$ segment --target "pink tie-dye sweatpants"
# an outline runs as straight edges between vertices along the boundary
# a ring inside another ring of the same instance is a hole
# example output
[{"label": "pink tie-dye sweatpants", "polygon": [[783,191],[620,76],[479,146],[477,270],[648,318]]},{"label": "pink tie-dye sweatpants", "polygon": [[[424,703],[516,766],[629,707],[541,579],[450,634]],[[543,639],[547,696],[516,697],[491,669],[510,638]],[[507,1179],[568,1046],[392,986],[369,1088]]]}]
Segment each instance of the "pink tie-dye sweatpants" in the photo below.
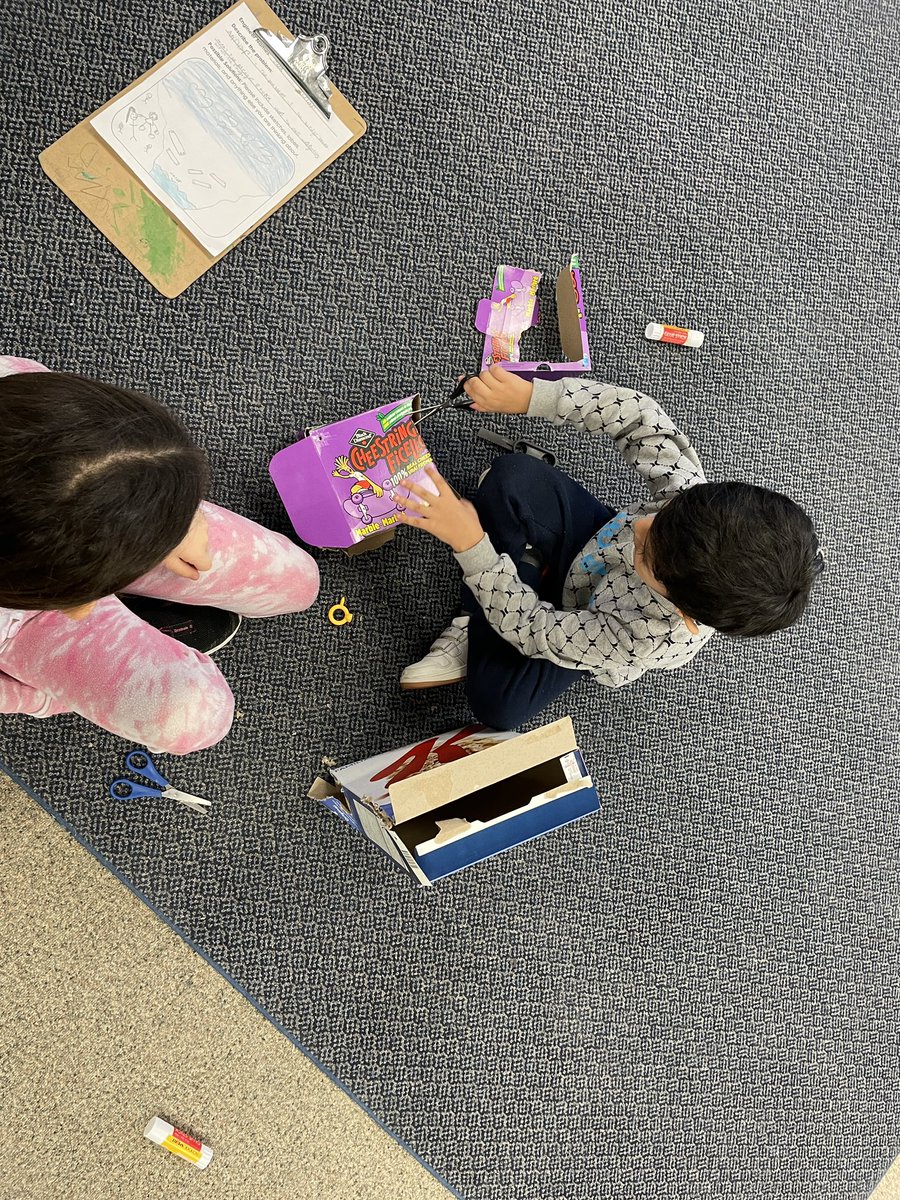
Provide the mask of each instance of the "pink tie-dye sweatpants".
[{"label": "pink tie-dye sweatpants", "polygon": [[[71,711],[126,739],[168,754],[186,754],[215,744],[230,731],[235,703],[229,686],[211,658],[186,647],[137,618],[114,595],[100,600],[88,616],[78,622],[55,610],[20,614],[0,648],[0,712],[48,716]],[[127,589],[131,593],[227,609],[248,617],[265,617],[305,610],[318,594],[319,574],[315,560],[286,538],[218,506],[205,502],[202,507],[208,521],[212,568],[195,582],[175,575],[163,567],[156,568]]]}]

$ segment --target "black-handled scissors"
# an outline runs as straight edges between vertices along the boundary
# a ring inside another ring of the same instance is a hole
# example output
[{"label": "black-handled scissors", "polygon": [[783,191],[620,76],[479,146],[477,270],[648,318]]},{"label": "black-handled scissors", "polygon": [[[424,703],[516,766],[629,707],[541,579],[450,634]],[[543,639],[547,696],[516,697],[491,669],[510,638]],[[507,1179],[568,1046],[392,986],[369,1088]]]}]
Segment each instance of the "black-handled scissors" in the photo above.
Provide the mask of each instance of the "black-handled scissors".
[{"label": "black-handled scissors", "polygon": [[439,411],[450,409],[465,410],[470,409],[473,402],[465,392],[465,384],[471,379],[476,377],[477,373],[466,372],[458,380],[454,389],[446,399],[436,404],[431,406],[418,416],[415,420],[417,427],[428,417]]}]

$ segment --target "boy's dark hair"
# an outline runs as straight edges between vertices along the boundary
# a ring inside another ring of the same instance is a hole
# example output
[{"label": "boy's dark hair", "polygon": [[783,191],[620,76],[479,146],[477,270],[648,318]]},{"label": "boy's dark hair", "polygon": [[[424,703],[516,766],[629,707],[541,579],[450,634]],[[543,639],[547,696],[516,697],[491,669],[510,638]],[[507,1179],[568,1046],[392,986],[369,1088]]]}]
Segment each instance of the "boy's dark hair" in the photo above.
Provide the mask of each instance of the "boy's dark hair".
[{"label": "boy's dark hair", "polygon": [[810,517],[786,495],[740,482],[700,484],[681,492],[657,512],[648,530],[645,546],[646,561],[656,578],[663,584],[671,601],[688,617],[725,633],[746,637],[768,634],[795,624],[805,609],[812,581],[824,566]]},{"label": "boy's dark hair", "polygon": [[69,374],[36,372],[17,374],[0,379],[0,608],[55,609],[79,606],[121,590],[161,562],[186,535],[209,482],[205,456],[176,417],[150,396]]}]

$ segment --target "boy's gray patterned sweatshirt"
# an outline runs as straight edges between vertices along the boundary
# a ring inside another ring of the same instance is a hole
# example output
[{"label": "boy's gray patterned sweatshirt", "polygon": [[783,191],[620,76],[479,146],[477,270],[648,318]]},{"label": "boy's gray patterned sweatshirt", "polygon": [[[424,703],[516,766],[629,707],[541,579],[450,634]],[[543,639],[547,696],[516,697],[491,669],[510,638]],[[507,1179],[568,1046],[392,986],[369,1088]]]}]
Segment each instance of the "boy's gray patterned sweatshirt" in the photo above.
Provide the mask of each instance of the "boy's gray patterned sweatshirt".
[{"label": "boy's gray patterned sweatshirt", "polygon": [[509,555],[498,554],[487,535],[473,547],[456,555],[467,583],[494,629],[527,657],[547,659],[563,667],[590,671],[601,684],[615,688],[633,681],[650,669],[674,669],[687,663],[716,631],[704,625],[692,636],[672,602],[649,588],[635,571],[633,525],[638,518],[656,512],[671,496],[706,480],[692,445],[651,397],[628,389],[576,378],[554,382],[535,380],[528,415],[571,424],[581,431],[611,436],[625,459],[644,478],[653,499],[627,507],[599,530],[571,565],[564,584],[561,610],[539,599],[535,591],[522,582]]}]

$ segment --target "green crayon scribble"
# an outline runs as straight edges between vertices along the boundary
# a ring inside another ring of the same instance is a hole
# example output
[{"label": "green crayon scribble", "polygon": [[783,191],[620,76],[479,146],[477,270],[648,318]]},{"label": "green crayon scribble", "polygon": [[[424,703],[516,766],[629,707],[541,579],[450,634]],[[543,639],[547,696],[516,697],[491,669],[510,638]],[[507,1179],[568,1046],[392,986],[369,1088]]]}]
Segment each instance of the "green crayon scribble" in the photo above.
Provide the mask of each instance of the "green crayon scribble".
[{"label": "green crayon scribble", "polygon": [[130,211],[131,206],[126,203],[119,203],[111,206],[111,215],[114,228],[117,234],[121,234],[122,230],[119,223],[118,215],[122,210]]},{"label": "green crayon scribble", "polygon": [[139,216],[142,239],[146,246],[148,265],[153,274],[163,279],[171,278],[181,261],[184,248],[180,238],[180,231],[178,226],[168,213],[145,192],[142,196]]}]

